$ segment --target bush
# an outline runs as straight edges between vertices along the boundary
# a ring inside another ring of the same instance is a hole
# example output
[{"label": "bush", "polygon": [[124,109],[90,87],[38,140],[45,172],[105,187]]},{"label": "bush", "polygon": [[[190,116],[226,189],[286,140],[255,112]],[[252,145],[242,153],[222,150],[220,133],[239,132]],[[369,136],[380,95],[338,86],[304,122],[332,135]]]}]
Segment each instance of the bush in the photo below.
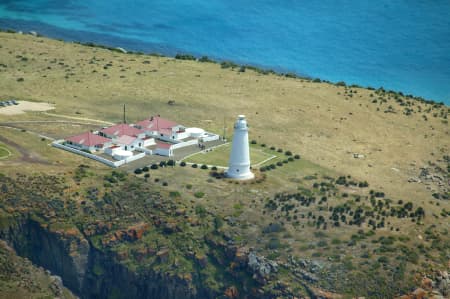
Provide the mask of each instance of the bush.
[{"label": "bush", "polygon": [[144,172],[148,172],[149,171],[149,167],[147,166],[146,166],[142,168],[143,173]]},{"label": "bush", "polygon": [[282,153],[283,152],[282,148],[278,148],[277,151],[277,152]]},{"label": "bush", "polygon": [[142,172],[142,169],[138,168],[136,169],[135,169],[134,173],[137,174],[142,174],[143,170]]},{"label": "bush", "polygon": [[162,185],[164,186],[168,186],[168,183],[167,182],[163,182]]},{"label": "bush", "polygon": [[152,164],[150,168],[154,170],[158,169],[158,165],[156,164]]},{"label": "bush", "polygon": [[290,151],[286,151],[285,154],[287,156],[292,156],[292,152]]},{"label": "bush", "polygon": [[300,159],[300,155],[297,154],[293,157],[296,159]]},{"label": "bush", "polygon": [[288,160],[290,162],[294,161],[294,158],[293,157],[289,157]]},{"label": "bush", "polygon": [[149,178],[150,176],[149,172],[148,174],[147,172],[144,176],[145,178]]},{"label": "bush", "polygon": [[201,167],[201,169],[205,169],[203,170],[208,169],[208,166],[205,164],[203,164]]},{"label": "bush", "polygon": [[180,165],[181,167],[185,167],[186,166],[186,162],[182,161],[181,163],[180,161]]},{"label": "bush", "polygon": [[185,60],[196,60],[196,59],[193,55],[185,54],[176,54],[175,57],[176,59]]},{"label": "bush", "polygon": [[262,143],[264,144],[259,145],[262,147],[266,147],[266,144]]},{"label": "bush", "polygon": [[284,165],[283,164],[281,161],[279,161],[275,164],[280,167]]},{"label": "bush", "polygon": [[203,198],[205,194],[203,193],[205,192],[198,191],[200,192],[195,192],[194,195],[196,198]]},{"label": "bush", "polygon": [[192,164],[192,168],[197,168],[199,166],[196,164]]},{"label": "bush", "polygon": [[272,147],[271,145],[270,150],[275,150],[276,149],[273,145]]},{"label": "bush", "polygon": [[160,167],[165,167],[167,165],[166,161],[161,161],[159,164]]},{"label": "bush", "polygon": [[256,140],[252,140],[251,143],[252,144],[257,144],[257,141]]},{"label": "bush", "polygon": [[175,166],[176,164],[177,163],[173,160],[168,160],[167,163],[168,166]]},{"label": "bush", "polygon": [[215,166],[214,166],[210,169],[213,171],[217,171],[219,169]]}]

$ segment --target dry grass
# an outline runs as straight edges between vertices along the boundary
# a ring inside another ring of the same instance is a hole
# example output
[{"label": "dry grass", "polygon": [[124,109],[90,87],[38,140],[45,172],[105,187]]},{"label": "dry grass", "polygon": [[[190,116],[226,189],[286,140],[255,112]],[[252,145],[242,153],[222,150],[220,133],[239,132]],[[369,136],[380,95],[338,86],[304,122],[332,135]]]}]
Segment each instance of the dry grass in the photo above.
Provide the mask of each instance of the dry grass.
[{"label": "dry grass", "polygon": [[[118,122],[122,115],[122,104],[126,102],[129,122],[136,121],[149,115],[158,113],[190,126],[197,126],[221,133],[225,119],[229,136],[235,115],[247,114],[251,129],[251,139],[279,146],[301,154],[307,159],[324,167],[371,182],[372,186],[383,189],[403,198],[415,193],[420,197],[428,197],[428,193],[424,186],[405,183],[408,177],[428,161],[449,152],[449,127],[438,118],[429,116],[426,122],[419,113],[406,116],[401,113],[403,108],[393,101],[381,105],[371,103],[373,91],[356,88],[357,93],[350,97],[344,96],[344,87],[287,78],[271,75],[261,75],[249,70],[244,73],[221,69],[219,65],[210,63],[201,63],[164,58],[121,54],[102,49],[93,48],[41,38],[1,33],[0,39],[3,46],[0,50],[2,60],[8,67],[0,72],[0,90],[3,95],[56,104],[56,113]],[[392,105],[398,113],[383,113],[388,105]],[[364,153],[365,159],[353,159],[353,152]],[[175,100],[175,105],[167,105],[168,100]],[[7,116],[1,116],[0,120],[12,120]],[[18,82],[17,78],[24,78],[24,82]],[[416,103],[426,109],[427,105]]]}]

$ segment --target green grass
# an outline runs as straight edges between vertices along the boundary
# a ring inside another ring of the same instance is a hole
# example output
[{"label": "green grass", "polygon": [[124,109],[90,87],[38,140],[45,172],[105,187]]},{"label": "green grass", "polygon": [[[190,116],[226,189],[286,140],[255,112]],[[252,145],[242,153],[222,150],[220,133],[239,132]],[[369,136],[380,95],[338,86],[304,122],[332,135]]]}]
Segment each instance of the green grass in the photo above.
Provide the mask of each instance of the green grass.
[{"label": "green grass", "polygon": [[5,158],[11,155],[11,153],[4,145],[0,145],[0,159]]},{"label": "green grass", "polygon": [[[227,144],[216,148],[211,151],[205,153],[201,152],[190,157],[185,160],[187,162],[219,166],[227,166],[231,149],[231,144]],[[277,155],[274,153],[270,153],[270,151],[256,146],[250,146],[250,157],[252,165],[260,163],[269,158]]]}]

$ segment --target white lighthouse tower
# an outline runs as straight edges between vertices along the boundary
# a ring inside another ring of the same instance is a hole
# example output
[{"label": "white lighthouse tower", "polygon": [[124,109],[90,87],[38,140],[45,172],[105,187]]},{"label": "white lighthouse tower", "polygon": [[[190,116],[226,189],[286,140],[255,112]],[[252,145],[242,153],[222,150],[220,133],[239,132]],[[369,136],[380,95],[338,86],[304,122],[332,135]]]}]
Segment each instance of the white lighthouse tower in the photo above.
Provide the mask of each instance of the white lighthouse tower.
[{"label": "white lighthouse tower", "polygon": [[250,170],[250,159],[249,150],[248,133],[248,129],[247,122],[244,115],[239,115],[237,120],[234,126],[234,132],[228,170],[226,172],[227,177],[234,178],[232,179],[246,180],[254,178],[254,174]]}]

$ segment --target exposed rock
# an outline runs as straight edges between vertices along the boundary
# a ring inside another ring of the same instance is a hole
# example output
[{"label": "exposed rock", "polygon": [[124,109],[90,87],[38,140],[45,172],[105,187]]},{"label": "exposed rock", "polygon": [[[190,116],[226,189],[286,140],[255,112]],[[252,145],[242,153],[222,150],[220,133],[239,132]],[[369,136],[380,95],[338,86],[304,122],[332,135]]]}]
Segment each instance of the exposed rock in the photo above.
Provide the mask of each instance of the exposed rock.
[{"label": "exposed rock", "polygon": [[421,287],[424,289],[429,291],[432,290],[433,286],[433,282],[430,278],[426,277],[424,277],[421,282]]},{"label": "exposed rock", "polygon": [[158,257],[160,262],[164,263],[168,261],[169,253],[169,249],[165,248],[166,249],[162,249],[156,253],[157,257]]},{"label": "exposed rock", "polygon": [[203,268],[205,268],[207,264],[208,261],[206,256],[203,254],[199,252],[198,252],[196,253],[195,254],[195,259],[198,264]]},{"label": "exposed rock", "polygon": [[224,293],[226,297],[231,299],[235,299],[239,297],[239,293],[236,287],[234,286],[230,286],[232,287],[228,287],[225,291],[225,293]]},{"label": "exposed rock", "polygon": [[276,262],[270,261],[265,258],[266,257],[258,256],[253,251],[248,254],[248,265],[252,271],[258,274],[263,277],[270,275],[270,273],[279,271],[278,270],[278,266]]},{"label": "exposed rock", "polygon": [[426,294],[426,291],[425,290],[421,288],[417,288],[412,294],[413,297],[411,298],[416,299],[421,299],[425,298]]}]

